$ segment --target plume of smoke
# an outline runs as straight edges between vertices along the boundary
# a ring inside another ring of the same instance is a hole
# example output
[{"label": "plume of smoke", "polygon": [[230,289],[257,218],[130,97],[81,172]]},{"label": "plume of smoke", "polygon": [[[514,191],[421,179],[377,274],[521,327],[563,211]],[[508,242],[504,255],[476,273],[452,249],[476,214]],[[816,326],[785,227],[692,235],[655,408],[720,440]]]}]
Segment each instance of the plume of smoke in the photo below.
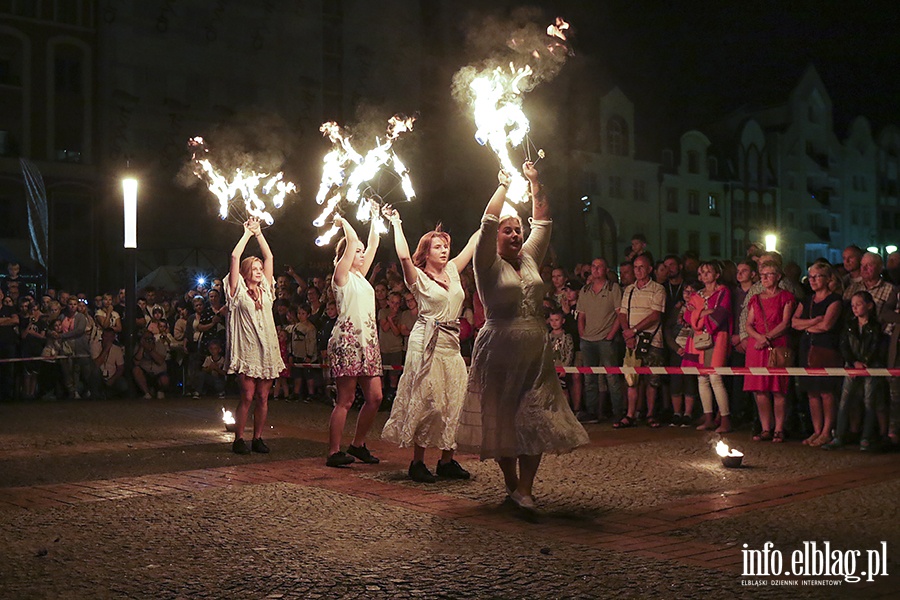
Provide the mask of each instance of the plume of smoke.
[{"label": "plume of smoke", "polygon": [[547,35],[547,27],[540,9],[518,9],[509,18],[487,17],[468,27],[467,44],[468,50],[486,58],[463,67],[454,75],[452,82],[452,94],[455,100],[466,107],[473,99],[470,84],[476,78],[493,71],[497,68],[508,69],[511,63],[515,69],[530,65],[532,72],[520,88],[522,92],[530,91],[542,83],[552,80],[559,72],[572,52],[563,40]]}]

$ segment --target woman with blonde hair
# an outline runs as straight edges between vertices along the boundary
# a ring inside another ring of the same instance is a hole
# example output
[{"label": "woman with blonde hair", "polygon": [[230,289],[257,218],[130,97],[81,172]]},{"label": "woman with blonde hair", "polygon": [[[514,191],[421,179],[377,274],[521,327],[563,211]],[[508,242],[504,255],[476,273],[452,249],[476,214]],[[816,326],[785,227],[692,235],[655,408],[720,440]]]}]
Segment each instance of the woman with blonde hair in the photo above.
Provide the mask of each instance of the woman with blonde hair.
[{"label": "woman with blonde hair", "polygon": [[[379,243],[379,236],[375,230],[376,217],[371,220],[367,246],[362,243],[350,223],[338,215],[333,222],[343,229],[344,236],[336,246],[335,269],[332,280],[338,316],[327,345],[327,358],[337,389],[337,397],[329,423],[329,447],[326,465],[330,467],[342,467],[359,460],[369,465],[380,462],[366,447],[365,438],[374,421],[382,400],[382,363],[377,329],[375,295],[372,285],[365,278],[373,263]],[[342,436],[348,413],[354,401],[357,384],[362,388],[365,402],[358,416],[354,437],[346,453],[340,450]]]},{"label": "woman with blonde hair", "polygon": [[407,474],[413,481],[431,483],[437,480],[424,463],[425,448],[441,449],[441,458],[436,466],[436,476],[457,479],[469,479],[469,474],[454,458],[459,418],[465,398],[467,371],[460,352],[459,323],[465,295],[459,275],[472,258],[477,234],[473,235],[457,257],[450,259],[451,238],[438,227],[422,236],[414,254],[410,255],[399,215],[395,210],[384,211],[392,223],[396,248],[405,282],[418,304],[418,317],[410,333],[403,374],[399,382],[390,417],[384,427],[382,437],[403,447],[414,447],[413,458]]},{"label": "woman with blonde hair", "polygon": [[[232,251],[226,291],[229,312],[226,351],[228,374],[237,373],[240,389],[240,402],[235,412],[235,439],[231,450],[238,454],[248,454],[252,451],[268,454],[269,449],[261,437],[267,417],[267,399],[274,380],[284,368],[279,348],[272,310],[272,305],[275,299],[272,252],[262,233],[259,220],[253,216],[244,223],[244,233]],[[242,437],[249,410],[255,399],[252,443],[249,449]],[[263,259],[251,256],[240,260],[246,245],[252,236],[257,240]]]}]

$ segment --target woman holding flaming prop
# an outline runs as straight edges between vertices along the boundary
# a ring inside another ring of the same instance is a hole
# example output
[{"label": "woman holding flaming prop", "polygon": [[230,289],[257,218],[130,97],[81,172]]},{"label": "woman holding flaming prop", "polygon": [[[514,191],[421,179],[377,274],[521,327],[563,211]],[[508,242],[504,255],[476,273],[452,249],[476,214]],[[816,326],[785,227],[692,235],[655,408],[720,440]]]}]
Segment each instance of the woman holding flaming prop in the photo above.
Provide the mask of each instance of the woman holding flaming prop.
[{"label": "woman holding flaming prop", "polygon": [[544,452],[564,453],[589,442],[587,434],[571,412],[555,371],[541,304],[545,288],[538,270],[549,245],[551,230],[547,201],[533,163],[525,162],[522,170],[530,185],[533,206],[532,233],[523,244],[522,226],[518,216],[500,218],[510,177],[501,171],[500,185],[487,205],[474,255],[474,267],[477,286],[487,319],[475,341],[466,399],[457,438],[461,447],[479,446],[481,459],[494,458],[503,472],[508,498],[518,507],[527,511],[535,509],[531,488]]},{"label": "woman holding flaming prop", "polygon": [[468,479],[470,475],[453,457],[460,414],[464,403],[467,374],[465,363],[460,353],[458,318],[462,312],[465,294],[460,282],[460,273],[471,260],[478,234],[473,235],[466,246],[456,258],[450,259],[450,236],[439,227],[422,236],[412,257],[403,233],[399,212],[387,206],[383,212],[393,226],[396,251],[400,260],[405,282],[415,298],[419,308],[418,317],[410,333],[406,358],[390,417],[383,430],[382,437],[403,447],[415,447],[408,472],[409,477],[415,482],[432,483],[437,480],[424,463],[425,448],[440,448],[443,454],[435,469],[438,476],[456,479]]},{"label": "woman holding flaming prop", "polygon": [[[273,269],[273,255],[262,233],[259,218],[251,217],[243,224],[244,232],[231,254],[229,275],[226,290],[229,313],[227,332],[227,349],[228,373],[237,373],[240,387],[240,403],[235,412],[235,438],[232,448],[236,454],[248,454],[252,451],[268,454],[269,448],[261,438],[267,415],[267,400],[273,381],[285,367],[279,349],[272,308],[275,299]],[[252,444],[249,449],[242,437],[249,409],[255,398]],[[240,259],[251,236],[257,240],[263,259],[253,256]]]},{"label": "woman holding flaming prop", "polygon": [[[371,220],[367,248],[359,239],[351,224],[339,216],[335,217],[334,224],[343,229],[344,236],[336,246],[335,269],[332,280],[338,311],[338,315],[327,349],[328,362],[337,387],[337,398],[329,423],[329,447],[326,466],[339,467],[353,463],[355,458],[365,463],[376,464],[380,460],[372,455],[365,444],[365,438],[373,423],[382,400],[382,363],[378,340],[374,290],[365,277],[372,265],[379,243],[375,214]],[[357,419],[355,436],[346,453],[339,448],[348,412],[353,402],[357,383],[362,389],[365,401]]]}]

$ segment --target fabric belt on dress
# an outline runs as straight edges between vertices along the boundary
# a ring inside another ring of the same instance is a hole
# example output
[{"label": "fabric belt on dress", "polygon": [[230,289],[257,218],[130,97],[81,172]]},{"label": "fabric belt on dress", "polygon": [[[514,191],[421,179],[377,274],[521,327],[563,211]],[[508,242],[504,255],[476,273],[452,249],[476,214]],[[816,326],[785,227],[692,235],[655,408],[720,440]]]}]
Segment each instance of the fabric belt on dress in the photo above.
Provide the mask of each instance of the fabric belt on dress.
[{"label": "fabric belt on dress", "polygon": [[447,321],[439,321],[419,316],[416,322],[422,324],[424,328],[424,345],[420,363],[415,370],[413,385],[417,387],[429,372],[431,365],[439,334],[442,331],[458,339],[460,329],[459,324],[459,320]]}]

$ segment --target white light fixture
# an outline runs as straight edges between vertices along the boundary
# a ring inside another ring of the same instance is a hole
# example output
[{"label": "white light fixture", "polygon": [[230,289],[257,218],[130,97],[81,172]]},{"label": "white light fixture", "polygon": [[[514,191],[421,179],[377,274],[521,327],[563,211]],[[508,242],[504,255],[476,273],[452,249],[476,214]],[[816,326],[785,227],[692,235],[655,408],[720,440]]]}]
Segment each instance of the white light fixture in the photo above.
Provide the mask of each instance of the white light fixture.
[{"label": "white light fixture", "polygon": [[137,193],[138,183],[136,179],[132,178],[126,178],[122,180],[123,189],[124,211],[124,248],[137,248]]},{"label": "white light fixture", "polygon": [[887,245],[885,248],[886,253],[890,254],[896,252],[897,252],[898,248],[896,245]]},{"label": "white light fixture", "polygon": [[879,254],[879,248],[874,246],[870,246],[866,248],[869,253]]},{"label": "white light fixture", "polygon": [[772,251],[776,251],[777,241],[777,236],[774,234],[766,234],[764,238],[765,242],[765,250],[768,252]]}]

